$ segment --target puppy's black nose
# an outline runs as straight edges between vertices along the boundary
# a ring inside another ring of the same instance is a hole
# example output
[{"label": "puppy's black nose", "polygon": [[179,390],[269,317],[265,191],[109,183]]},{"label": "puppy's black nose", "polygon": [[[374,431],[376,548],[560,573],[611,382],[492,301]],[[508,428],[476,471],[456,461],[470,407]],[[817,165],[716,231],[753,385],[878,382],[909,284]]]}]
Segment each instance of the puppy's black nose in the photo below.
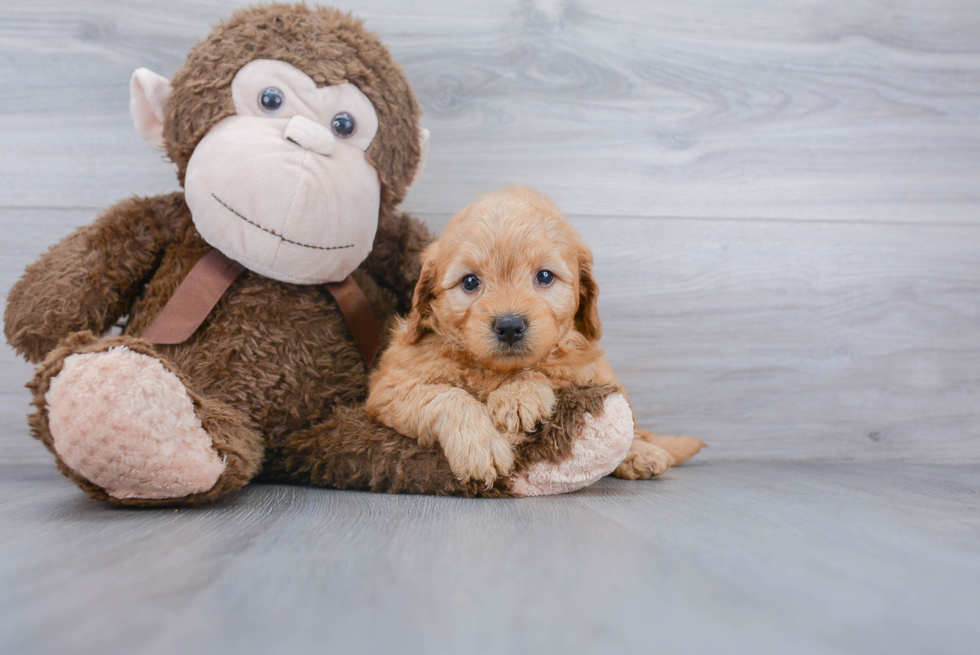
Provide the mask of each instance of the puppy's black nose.
[{"label": "puppy's black nose", "polygon": [[512,314],[508,314],[495,319],[493,323],[493,328],[499,340],[511,345],[521,340],[524,336],[527,326],[527,322],[524,317]]}]

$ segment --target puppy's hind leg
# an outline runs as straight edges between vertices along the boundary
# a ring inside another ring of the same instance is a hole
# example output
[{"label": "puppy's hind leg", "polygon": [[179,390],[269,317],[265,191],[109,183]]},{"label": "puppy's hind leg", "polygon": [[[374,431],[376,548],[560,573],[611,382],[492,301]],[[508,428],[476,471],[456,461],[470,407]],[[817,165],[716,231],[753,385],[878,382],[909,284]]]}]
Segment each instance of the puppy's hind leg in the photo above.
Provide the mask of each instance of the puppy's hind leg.
[{"label": "puppy's hind leg", "polygon": [[661,435],[637,428],[635,432],[635,438],[659,447],[666,451],[673,457],[675,465],[686,462],[706,446],[705,442],[697,438]]},{"label": "puppy's hind leg", "polygon": [[649,479],[663,473],[676,463],[672,455],[664,449],[649,443],[635,436],[629,451],[626,456],[613,472],[614,477],[631,480],[642,479]]},{"label": "puppy's hind leg", "polygon": [[691,458],[705,446],[704,442],[696,438],[657,435],[645,430],[634,428],[634,439],[629,452],[622,462],[613,473],[616,477],[633,480],[638,479],[649,479],[661,474],[671,467],[684,462]]},{"label": "puppy's hind leg", "polygon": [[[630,452],[613,474],[617,477],[628,479],[648,479],[662,473],[672,466],[686,462],[707,445],[697,438],[658,435],[637,427],[637,418],[634,411],[634,440]],[[597,382],[614,385],[619,388],[629,402],[629,396],[619,382],[611,366],[605,357],[598,361],[596,376]]]}]

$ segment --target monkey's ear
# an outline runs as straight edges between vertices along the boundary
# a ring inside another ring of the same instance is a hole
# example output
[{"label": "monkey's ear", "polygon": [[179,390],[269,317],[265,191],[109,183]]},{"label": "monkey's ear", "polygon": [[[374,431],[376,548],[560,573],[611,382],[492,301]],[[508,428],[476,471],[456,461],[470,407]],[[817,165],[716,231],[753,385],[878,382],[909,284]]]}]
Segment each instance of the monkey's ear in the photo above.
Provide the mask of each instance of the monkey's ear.
[{"label": "monkey's ear", "polygon": [[172,90],[170,80],[145,68],[138,68],[133,74],[130,81],[130,112],[138,132],[149,145],[161,151],[166,150],[163,135],[164,114],[166,104]]},{"label": "monkey's ear", "polygon": [[425,168],[430,137],[430,130],[420,127],[419,132],[420,158],[412,179],[407,188],[406,192],[414,186],[420,178]]}]

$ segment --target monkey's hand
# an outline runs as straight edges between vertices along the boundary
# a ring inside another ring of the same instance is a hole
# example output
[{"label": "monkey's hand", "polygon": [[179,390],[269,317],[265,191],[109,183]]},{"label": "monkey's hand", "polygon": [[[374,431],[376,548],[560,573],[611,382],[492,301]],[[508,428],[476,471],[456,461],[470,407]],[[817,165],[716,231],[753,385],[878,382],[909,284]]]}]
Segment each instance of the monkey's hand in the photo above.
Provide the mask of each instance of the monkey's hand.
[{"label": "monkey's hand", "polygon": [[30,362],[39,362],[69,333],[87,330],[103,335],[122,316],[127,313],[145,278],[151,273],[166,245],[175,238],[176,231],[187,210],[180,193],[152,198],[129,198],[104,211],[94,223],[76,230],[29,266],[22,277],[10,291],[4,316],[4,331],[10,345]]}]

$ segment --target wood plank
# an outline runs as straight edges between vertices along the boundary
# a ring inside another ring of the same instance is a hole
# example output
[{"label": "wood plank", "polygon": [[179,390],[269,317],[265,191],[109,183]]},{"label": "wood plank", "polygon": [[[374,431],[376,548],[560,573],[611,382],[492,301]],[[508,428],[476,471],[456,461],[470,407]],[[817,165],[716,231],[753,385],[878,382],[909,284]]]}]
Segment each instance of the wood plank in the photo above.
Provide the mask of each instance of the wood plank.
[{"label": "wood plank", "polygon": [[678,468],[656,482],[603,481],[584,492],[557,498],[493,501],[383,495],[258,485],[216,506],[179,510],[118,510],[94,503],[48,467],[0,467],[0,637],[6,651],[20,653],[320,652],[477,653],[553,652],[768,653],[973,653],[980,633],[975,614],[980,607],[980,467],[867,463],[716,462]]},{"label": "wood plank", "polygon": [[859,458],[941,462],[980,461],[980,229],[973,227],[734,221],[654,220],[590,218],[575,221],[596,254],[605,345],[611,361],[636,403],[641,422],[660,432],[698,435],[711,444],[709,458]]},{"label": "wood plank", "polygon": [[[414,2],[410,11],[379,0],[345,3],[377,29],[406,68],[434,134],[428,172],[405,205],[414,211],[452,213],[479,192],[509,182],[529,183],[550,192],[570,213],[650,216],[977,223],[980,188],[980,17],[969,1],[856,3],[833,0],[774,1],[735,6],[721,0],[647,2],[618,0],[600,3],[522,2]],[[0,73],[13,92],[0,97],[0,205],[99,208],[131,193],[154,194],[176,186],[171,167],[139,141],[128,119],[127,82],[132,69],[144,65],[171,75],[208,26],[244,2],[86,2],[17,0],[0,7]]]},{"label": "wood plank", "polygon": [[[712,444],[703,456],[708,459],[773,458],[895,459],[930,462],[980,462],[980,258],[980,229],[975,227],[763,221],[717,221],[580,217],[573,220],[595,252],[606,351],[633,398],[642,423],[661,432],[695,435]],[[76,225],[90,221],[94,211],[0,210],[0,221],[18,227],[10,232],[9,256],[0,265],[0,301],[29,261]],[[32,372],[5,344],[0,350],[0,456],[47,462],[48,454],[25,443],[28,394],[22,387]],[[430,224],[441,230],[447,215],[423,215]]]}]

